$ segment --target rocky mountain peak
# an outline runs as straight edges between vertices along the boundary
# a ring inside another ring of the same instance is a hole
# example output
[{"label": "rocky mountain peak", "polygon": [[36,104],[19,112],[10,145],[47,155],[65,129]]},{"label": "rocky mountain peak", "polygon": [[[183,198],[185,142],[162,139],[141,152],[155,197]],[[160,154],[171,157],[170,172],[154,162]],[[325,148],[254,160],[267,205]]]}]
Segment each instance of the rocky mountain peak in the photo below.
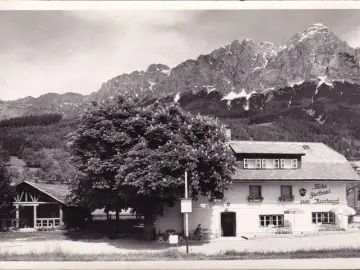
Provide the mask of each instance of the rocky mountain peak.
[{"label": "rocky mountain peak", "polygon": [[[327,27],[320,23],[315,23],[303,31],[296,34],[282,45],[269,42],[261,42],[250,39],[236,40],[207,54],[202,54],[196,59],[189,59],[172,68],[162,64],[152,64],[147,69],[119,75],[103,83],[99,91],[83,98],[83,102],[96,101],[101,102],[118,94],[130,94],[152,100],[163,97],[179,100],[190,93],[194,94],[203,93],[211,96],[216,95],[231,108],[234,100],[241,99],[246,101],[244,109],[250,109],[253,98],[264,93],[280,91],[285,88],[295,89],[303,84],[310,83],[320,86],[325,85],[331,87],[337,82],[346,82],[352,84],[360,84],[360,48],[353,49],[345,42],[341,40]],[[18,105],[27,110],[35,111],[39,108],[49,110],[66,111],[64,110],[80,107],[82,97],[70,96],[64,97],[49,95],[37,99],[25,98],[11,103],[16,113],[24,109],[18,110]],[[3,111],[9,110],[8,103],[2,103]],[[316,94],[319,88],[314,88],[312,95]],[[51,104],[44,107],[39,104]]]}]

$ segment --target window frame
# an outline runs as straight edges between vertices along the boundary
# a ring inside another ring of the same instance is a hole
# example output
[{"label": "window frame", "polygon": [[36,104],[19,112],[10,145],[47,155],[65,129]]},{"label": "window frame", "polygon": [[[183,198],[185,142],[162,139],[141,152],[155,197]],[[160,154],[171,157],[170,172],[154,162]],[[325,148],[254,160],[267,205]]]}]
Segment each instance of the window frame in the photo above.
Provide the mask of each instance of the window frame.
[{"label": "window frame", "polygon": [[280,185],[280,196],[282,197],[286,197],[282,192],[284,187],[285,188],[290,188],[290,195],[288,196],[292,197],[293,195],[293,190],[292,185]]},{"label": "window frame", "polygon": [[253,196],[250,191],[251,191],[252,187],[257,187],[259,189],[259,193],[258,197],[261,198],[262,196],[262,186],[260,185],[249,185],[249,196]]},{"label": "window frame", "polygon": [[[275,226],[277,228],[284,227],[284,222],[285,224],[284,218],[284,214],[267,214],[265,215],[259,215],[259,226],[263,228],[265,228],[271,225]],[[269,222],[269,223],[267,226],[266,223]],[[274,223],[275,220],[276,226]]]},{"label": "window frame", "polygon": [[[261,159],[257,159],[251,158],[253,159],[244,158],[243,163],[243,169],[259,169],[263,168],[261,166]],[[254,161],[255,163],[255,168],[249,168],[248,165],[248,161]]]},{"label": "window frame", "polygon": [[[280,159],[280,169],[297,169],[299,168],[299,164],[298,159]],[[285,168],[285,161],[288,160],[292,163],[291,164],[289,168]]]},{"label": "window frame", "polygon": [[[336,224],[336,218],[335,213],[329,212],[312,212],[311,214],[311,218],[312,224],[318,224],[316,223],[327,224],[332,224],[332,225]],[[320,219],[320,223],[319,221]]]}]

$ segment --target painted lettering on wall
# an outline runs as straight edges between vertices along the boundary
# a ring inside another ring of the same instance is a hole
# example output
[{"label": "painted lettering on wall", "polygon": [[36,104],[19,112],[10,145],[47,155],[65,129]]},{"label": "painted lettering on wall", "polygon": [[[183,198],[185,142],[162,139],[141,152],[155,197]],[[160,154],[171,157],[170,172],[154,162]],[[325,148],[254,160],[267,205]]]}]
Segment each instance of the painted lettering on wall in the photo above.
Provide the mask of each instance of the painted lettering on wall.
[{"label": "painted lettering on wall", "polygon": [[[321,197],[324,195],[329,195],[332,193],[330,188],[325,184],[314,184],[314,187],[313,185],[312,190],[315,190],[309,193],[309,199],[307,200],[300,200],[300,204],[339,204],[341,200],[337,199],[323,198],[319,198],[319,196]],[[301,194],[303,197],[305,192],[302,194]]]},{"label": "painted lettering on wall", "polygon": [[311,189],[327,189],[327,185],[323,184],[314,184],[314,187]]},{"label": "painted lettering on wall", "polygon": [[328,199],[321,199],[323,200],[318,199],[314,199],[314,204],[337,204],[341,203],[339,201],[339,199],[334,200]]},{"label": "painted lettering on wall", "polygon": [[310,199],[311,199],[318,196],[329,194],[331,193],[331,190],[328,190],[322,191],[321,190],[317,192],[310,192]]}]

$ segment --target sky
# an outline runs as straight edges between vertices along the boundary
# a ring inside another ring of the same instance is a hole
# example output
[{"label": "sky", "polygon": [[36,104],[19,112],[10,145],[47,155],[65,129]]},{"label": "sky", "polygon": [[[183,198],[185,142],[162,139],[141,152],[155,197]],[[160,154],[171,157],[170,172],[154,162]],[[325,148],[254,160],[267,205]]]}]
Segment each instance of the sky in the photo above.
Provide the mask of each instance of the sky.
[{"label": "sky", "polygon": [[100,89],[102,83],[118,75],[138,70],[145,70],[150,64],[161,63],[173,67],[188,59],[195,59],[201,54],[206,54],[233,41],[248,38],[258,41],[268,41],[276,43],[283,43],[297,32],[301,32],[314,23],[322,23],[327,26],[339,37],[353,47],[360,47],[360,10],[246,10],[222,11],[218,10],[208,11],[168,11],[125,10],[121,11],[0,11],[0,100],[12,100],[28,96],[36,97],[49,92],[62,93],[71,92],[89,94]]}]

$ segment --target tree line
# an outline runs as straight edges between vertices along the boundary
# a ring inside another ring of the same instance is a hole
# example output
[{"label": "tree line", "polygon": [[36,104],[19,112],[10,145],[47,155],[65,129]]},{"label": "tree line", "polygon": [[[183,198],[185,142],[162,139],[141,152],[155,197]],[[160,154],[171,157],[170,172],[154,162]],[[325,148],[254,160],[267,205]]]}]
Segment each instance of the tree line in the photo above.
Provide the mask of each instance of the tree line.
[{"label": "tree line", "polygon": [[0,127],[15,127],[30,126],[45,125],[49,125],[54,124],[60,122],[62,118],[62,114],[46,114],[42,115],[30,115],[18,117],[7,119],[0,121]]}]

